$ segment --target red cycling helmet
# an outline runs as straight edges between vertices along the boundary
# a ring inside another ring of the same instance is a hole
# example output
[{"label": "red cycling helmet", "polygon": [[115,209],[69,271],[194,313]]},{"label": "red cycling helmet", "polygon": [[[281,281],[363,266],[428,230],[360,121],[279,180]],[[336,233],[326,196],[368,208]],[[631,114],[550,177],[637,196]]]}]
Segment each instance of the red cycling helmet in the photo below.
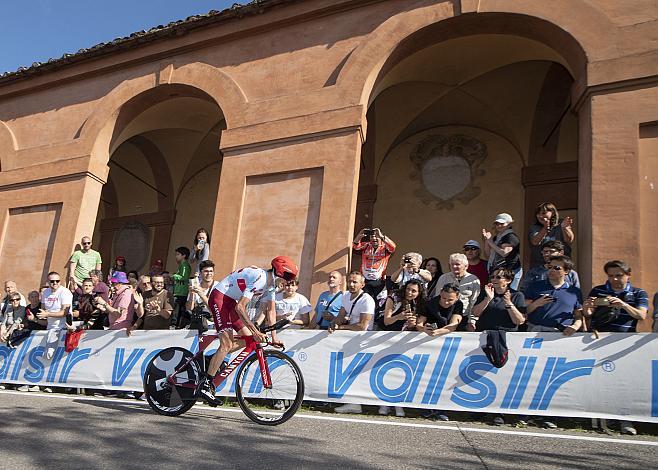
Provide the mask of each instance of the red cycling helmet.
[{"label": "red cycling helmet", "polygon": [[278,256],[273,259],[271,263],[275,276],[282,278],[287,281],[293,280],[297,277],[299,270],[296,264],[289,257],[285,256]]}]

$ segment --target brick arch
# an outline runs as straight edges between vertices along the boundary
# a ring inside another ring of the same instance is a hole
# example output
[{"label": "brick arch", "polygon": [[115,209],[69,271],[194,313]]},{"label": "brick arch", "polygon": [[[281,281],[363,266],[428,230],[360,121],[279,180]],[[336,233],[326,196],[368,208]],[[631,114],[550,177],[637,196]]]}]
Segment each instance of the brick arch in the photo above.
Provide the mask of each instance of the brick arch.
[{"label": "brick arch", "polygon": [[17,147],[17,143],[14,135],[10,128],[7,124],[0,120],[0,172],[6,167],[8,161],[11,160],[16,151]]},{"label": "brick arch", "polygon": [[[411,10],[395,16],[378,27],[349,58],[337,81],[337,85],[360,94],[353,99],[367,108],[370,103],[371,94],[377,83],[395,64],[417,51],[445,40],[477,34],[501,34],[518,36],[539,42],[553,49],[564,58],[564,65],[568,68],[575,80],[586,78],[588,61],[604,52],[610,43],[614,43],[617,29],[602,13],[584,2],[558,0],[559,6],[552,2],[509,2],[509,10],[492,11],[480,13],[464,13],[455,16],[441,4]],[[583,23],[590,25],[585,32],[582,27]],[[508,3],[502,2],[497,7],[503,7]]]},{"label": "brick arch", "polygon": [[130,120],[135,115],[174,93],[186,96],[195,96],[213,101],[222,111],[229,128],[240,124],[247,102],[246,96],[235,82],[225,73],[211,66],[201,63],[194,63],[176,67],[171,63],[154,74],[123,82],[102,99],[93,113],[84,124],[80,132],[80,140],[96,162],[105,165],[111,156],[109,150],[113,139]]}]

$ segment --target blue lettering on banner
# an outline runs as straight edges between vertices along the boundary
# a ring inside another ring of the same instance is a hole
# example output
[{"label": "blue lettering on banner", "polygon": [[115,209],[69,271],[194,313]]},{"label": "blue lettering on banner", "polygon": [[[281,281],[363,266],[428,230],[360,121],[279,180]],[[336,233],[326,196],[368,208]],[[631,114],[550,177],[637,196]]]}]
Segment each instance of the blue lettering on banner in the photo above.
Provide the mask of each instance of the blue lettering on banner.
[{"label": "blue lettering on banner", "polygon": [[142,365],[140,371],[140,377],[142,380],[144,376],[146,371],[146,368],[153,358],[163,350],[163,349],[159,348],[154,350],[146,356],[147,357],[143,360]]},{"label": "blue lettering on banner", "polygon": [[115,352],[115,358],[112,373],[112,386],[121,386],[128,376],[139,359],[145,351],[145,348],[139,348],[132,351],[124,364],[125,348],[117,348]]},{"label": "blue lettering on banner", "polygon": [[46,380],[46,381],[50,382],[54,382],[56,377],[60,362],[64,355],[65,351],[65,347],[57,347],[53,356],[51,362]]},{"label": "blue lettering on banner", "polygon": [[[370,387],[374,394],[381,400],[392,403],[412,402],[427,363],[429,358],[429,354],[417,354],[410,358],[402,354],[392,354],[384,357],[377,361],[373,367],[370,376]],[[402,370],[405,378],[397,388],[390,388],[384,383],[384,379],[388,372],[394,369]]]},{"label": "blue lettering on banner", "polygon": [[[28,367],[23,375],[26,380],[31,383],[37,383],[41,381],[45,373],[45,367],[43,363],[38,359],[43,356],[45,352],[45,348],[42,346],[38,346],[31,350],[28,356]],[[31,371],[30,366],[32,369]]]},{"label": "blue lettering on banner", "polygon": [[66,383],[71,372],[73,368],[76,364],[89,358],[91,353],[91,348],[87,348],[81,349],[76,348],[70,353],[69,353],[63,366],[61,374],[59,379],[59,383]]},{"label": "blue lettering on banner", "polygon": [[537,357],[520,356],[507,390],[502,402],[501,408],[512,409],[518,409],[528,385],[528,383],[537,361]]},{"label": "blue lettering on banner", "polygon": [[421,403],[434,405],[438,403],[439,399],[444,387],[450,370],[457,354],[461,338],[457,337],[446,337],[438,356],[437,361],[430,377],[428,385],[422,399]]},{"label": "blue lettering on banner", "polygon": [[0,367],[0,379],[5,380],[7,376],[10,366],[12,359],[16,350],[9,348],[5,346],[0,346],[0,360],[2,360],[2,367]]},{"label": "blue lettering on banner", "polygon": [[658,417],[658,360],[652,360],[652,398],[651,417]]},{"label": "blue lettering on banner", "polygon": [[19,375],[21,366],[24,359],[32,341],[32,335],[23,342],[19,350],[16,361],[15,361],[13,370],[11,376],[11,380],[18,380]]},{"label": "blue lettering on banner", "polygon": [[328,397],[333,398],[342,398],[346,392],[369,361],[373,357],[374,353],[357,353],[346,368],[343,370],[343,364],[344,352],[331,352],[330,357],[330,364],[328,388]]},{"label": "blue lettering on banner", "polygon": [[497,373],[497,369],[490,363],[486,356],[482,355],[469,356],[460,364],[459,371],[459,376],[465,385],[470,386],[478,391],[474,393],[470,393],[462,389],[461,386],[454,389],[451,397],[451,401],[466,408],[473,409],[483,408],[490,405],[496,399],[496,387],[493,381],[478,373],[480,371]]},{"label": "blue lettering on banner", "polygon": [[547,361],[536,391],[529,408],[535,410],[547,410],[554,395],[560,386],[573,379],[584,376],[590,376],[595,363],[595,359],[586,359],[567,362],[566,358],[549,357]]}]

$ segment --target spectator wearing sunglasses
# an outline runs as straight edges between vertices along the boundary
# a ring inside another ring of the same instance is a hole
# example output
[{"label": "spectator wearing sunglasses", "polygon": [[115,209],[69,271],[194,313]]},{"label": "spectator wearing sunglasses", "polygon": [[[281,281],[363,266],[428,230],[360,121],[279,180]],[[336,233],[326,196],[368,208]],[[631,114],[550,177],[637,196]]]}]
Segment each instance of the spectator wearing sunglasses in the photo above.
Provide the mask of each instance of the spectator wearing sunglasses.
[{"label": "spectator wearing sunglasses", "polygon": [[58,343],[60,332],[66,332],[66,314],[70,311],[72,304],[73,296],[71,291],[61,284],[61,275],[55,271],[48,273],[48,281],[49,287],[43,290],[41,299],[42,309],[36,316],[41,320],[46,319],[48,333],[46,353],[46,359],[50,360],[53,356]]},{"label": "spectator wearing sunglasses", "polygon": [[91,270],[101,270],[102,261],[100,253],[91,248],[92,244],[91,238],[85,235],[81,240],[81,249],[74,252],[71,257],[69,279],[71,289],[75,289],[77,286],[81,286],[84,279],[89,278],[89,274]]},{"label": "spectator wearing sunglasses", "polygon": [[[533,283],[547,280],[548,276],[550,259],[552,256],[565,255],[565,246],[560,240],[550,240],[541,245],[541,254],[544,260],[544,264],[530,268],[527,273],[525,273],[522,280],[520,290],[525,293],[526,291],[532,283]],[[573,269],[569,271],[566,277],[567,283],[580,289],[580,285],[578,273]]]},{"label": "spectator wearing sunglasses", "polygon": [[489,280],[489,275],[487,261],[482,259],[480,256],[481,250],[481,246],[479,242],[475,240],[468,240],[463,247],[463,254],[467,257],[468,263],[467,272],[478,277],[481,287],[487,284]]},{"label": "spectator wearing sunglasses", "polygon": [[582,292],[577,288],[569,284],[566,278],[573,265],[569,257],[563,256],[552,256],[548,264],[548,280],[533,283],[526,292],[526,299],[528,319],[528,332],[549,332],[562,331],[564,335],[569,336],[582,328]]}]

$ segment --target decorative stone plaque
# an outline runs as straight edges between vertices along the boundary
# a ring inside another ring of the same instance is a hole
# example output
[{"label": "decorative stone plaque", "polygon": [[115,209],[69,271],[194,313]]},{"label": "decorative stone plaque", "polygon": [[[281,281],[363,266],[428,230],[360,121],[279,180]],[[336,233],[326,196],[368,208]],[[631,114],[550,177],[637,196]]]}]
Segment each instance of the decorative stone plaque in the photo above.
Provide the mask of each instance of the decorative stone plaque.
[{"label": "decorative stone plaque", "polygon": [[437,209],[453,209],[455,200],[466,204],[481,193],[481,189],[473,183],[476,177],[484,175],[484,170],[478,168],[487,156],[486,145],[473,137],[458,134],[449,136],[437,135],[430,135],[416,145],[410,156],[413,167],[410,179],[422,182],[422,187],[415,191],[415,195],[426,204],[434,204]]},{"label": "decorative stone plaque", "polygon": [[[150,249],[150,231],[147,226],[139,222],[128,222],[115,233],[113,251],[115,257],[120,255],[126,257],[126,266],[128,270],[135,270],[140,271],[145,266]],[[113,264],[114,259],[109,262]]]}]

